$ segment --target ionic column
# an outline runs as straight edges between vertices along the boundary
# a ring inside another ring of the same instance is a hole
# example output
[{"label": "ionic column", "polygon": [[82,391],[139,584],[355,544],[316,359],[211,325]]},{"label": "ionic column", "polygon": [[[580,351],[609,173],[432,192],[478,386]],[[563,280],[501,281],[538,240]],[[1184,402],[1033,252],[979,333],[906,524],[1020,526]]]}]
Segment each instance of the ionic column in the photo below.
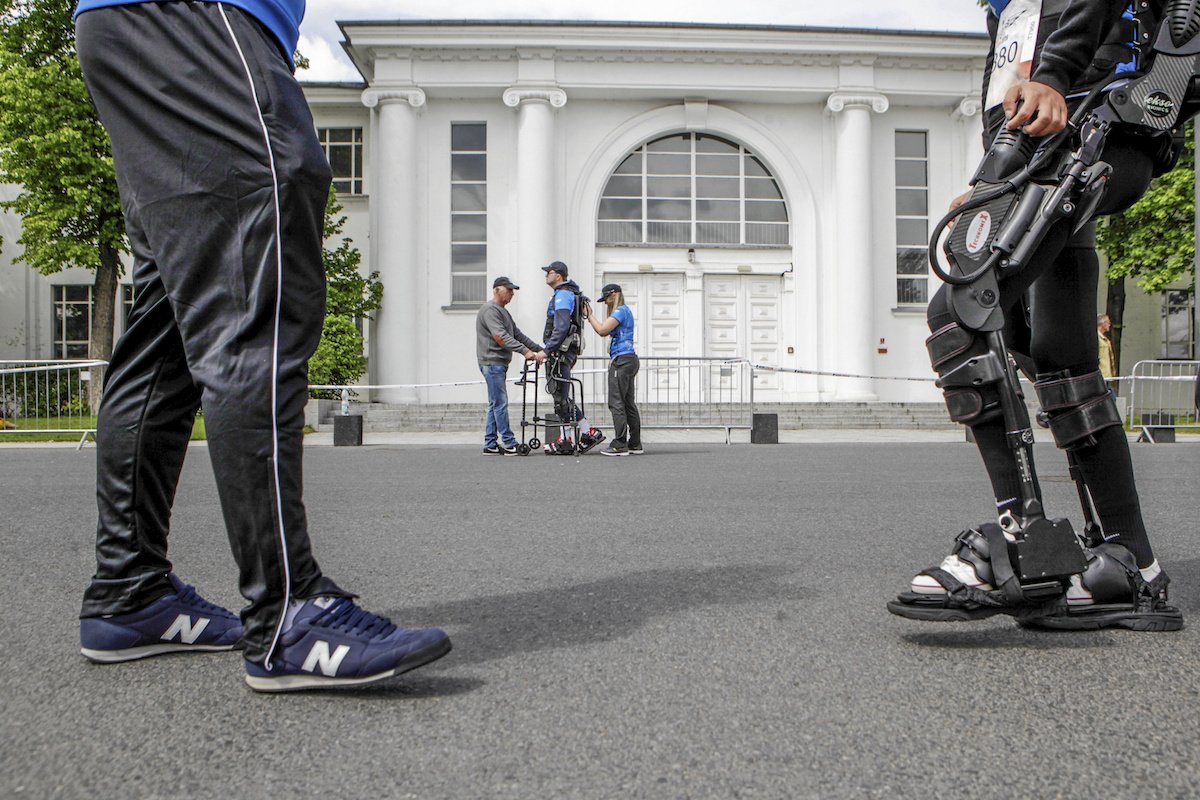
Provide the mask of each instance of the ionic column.
[{"label": "ionic column", "polygon": [[[372,256],[384,288],[383,304],[376,313],[373,327],[375,384],[413,384],[418,382],[419,292],[412,290],[418,284],[419,252],[417,229],[418,190],[417,183],[417,113],[426,101],[425,93],[417,87],[369,89],[362,94],[362,104],[376,111],[378,122],[373,147],[374,182],[372,201],[374,216]],[[385,402],[413,403],[419,401],[416,389],[394,389],[375,392],[376,399]]]},{"label": "ionic column", "polygon": [[[516,260],[511,277],[523,288],[521,300],[512,307],[518,326],[532,338],[539,339],[543,330],[548,292],[544,285],[545,274],[540,268],[557,259],[566,261],[566,255],[558,251],[555,229],[559,217],[556,196],[554,110],[566,106],[567,94],[554,86],[514,86],[503,92],[504,105],[517,110],[517,144],[516,187],[517,191]],[[569,264],[571,278],[583,278],[576,270],[582,265]]]},{"label": "ionic column", "polygon": [[[833,306],[824,324],[833,344],[827,351],[834,362],[823,367],[838,372],[868,375],[873,372],[875,349],[873,321],[874,308],[872,247],[876,227],[871,213],[873,189],[871,178],[871,114],[887,112],[890,103],[885,96],[872,93],[839,93],[828,97],[827,108],[835,117],[836,134],[835,155],[836,265],[834,273],[827,276],[833,288],[832,294]],[[876,398],[873,381],[864,379],[838,379],[831,384],[836,387],[836,398],[843,400],[868,400]]]}]

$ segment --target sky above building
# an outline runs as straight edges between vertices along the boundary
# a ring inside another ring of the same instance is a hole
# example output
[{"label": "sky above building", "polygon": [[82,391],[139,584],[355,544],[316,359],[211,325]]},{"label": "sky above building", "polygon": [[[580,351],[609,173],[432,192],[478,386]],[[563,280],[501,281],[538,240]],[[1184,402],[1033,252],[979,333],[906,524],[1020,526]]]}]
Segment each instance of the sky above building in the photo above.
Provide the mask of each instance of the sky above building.
[{"label": "sky above building", "polygon": [[895,2],[891,0],[665,0],[608,0],[602,3],[591,0],[459,0],[451,5],[442,0],[337,0],[310,0],[301,30],[300,51],[310,60],[311,68],[300,73],[302,80],[317,81],[357,80],[361,79],[342,51],[338,20],[472,19],[579,20],[761,24],[933,31],[984,32],[984,12],[975,0],[920,0],[916,2]]}]

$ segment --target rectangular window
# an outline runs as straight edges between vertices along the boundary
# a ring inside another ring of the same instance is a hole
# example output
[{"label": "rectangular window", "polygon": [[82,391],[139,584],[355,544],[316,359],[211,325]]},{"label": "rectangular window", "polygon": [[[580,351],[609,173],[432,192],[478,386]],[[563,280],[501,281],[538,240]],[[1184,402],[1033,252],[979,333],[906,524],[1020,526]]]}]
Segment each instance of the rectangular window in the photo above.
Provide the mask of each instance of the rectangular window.
[{"label": "rectangular window", "polygon": [[88,285],[53,285],[52,290],[53,316],[54,325],[53,338],[53,349],[54,357],[60,359],[86,359],[89,355],[89,348],[92,306],[92,287]]},{"label": "rectangular window", "polygon": [[927,249],[929,231],[928,208],[928,133],[924,131],[897,131],[895,132],[896,224],[896,247],[897,303],[902,306],[921,305],[928,303],[929,287]]},{"label": "rectangular window", "polygon": [[1162,358],[1189,360],[1195,359],[1195,332],[1194,328],[1195,296],[1193,290],[1181,289],[1164,291],[1162,295]]},{"label": "rectangular window", "polygon": [[317,132],[333,174],[333,187],[339,194],[358,195],[363,194],[363,139],[362,128],[318,128]]},{"label": "rectangular window", "polygon": [[451,212],[450,216],[451,242],[451,305],[479,305],[487,297],[487,136],[485,123],[451,123]]}]

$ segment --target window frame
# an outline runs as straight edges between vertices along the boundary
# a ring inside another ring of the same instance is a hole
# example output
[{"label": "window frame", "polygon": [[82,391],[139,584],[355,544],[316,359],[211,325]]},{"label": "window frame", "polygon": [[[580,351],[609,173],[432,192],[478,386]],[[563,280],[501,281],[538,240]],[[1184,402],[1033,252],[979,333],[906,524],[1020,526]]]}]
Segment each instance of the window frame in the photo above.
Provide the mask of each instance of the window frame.
[{"label": "window frame", "polygon": [[[779,182],[762,158],[738,142],[723,137],[693,131],[672,133],[649,139],[625,155],[608,176],[601,193],[595,217],[596,246],[617,247],[724,248],[781,249],[791,248],[791,212]],[[636,178],[640,186],[639,195],[608,193],[616,180],[629,184]],[[772,216],[767,206],[781,206],[783,219],[747,219],[748,210]],[[747,187],[769,182],[775,195],[747,195]],[[610,211],[636,202],[641,212],[636,216],[623,216]],[[775,230],[774,241],[754,242],[748,240],[753,233],[765,234]],[[718,184],[736,184],[736,194],[717,196]],[[706,140],[720,143],[720,150],[706,149]],[[721,162],[737,160],[736,170],[731,171]],[[631,233],[636,230],[638,235],[617,235],[618,226]],[[636,157],[637,170],[622,169]],[[686,180],[686,192],[676,185]],[[727,212],[736,206],[736,219]],[[727,206],[723,215],[714,211]],[[751,161],[757,166],[748,170]]]},{"label": "window frame", "polygon": [[[334,160],[331,156],[331,149],[336,148],[350,148],[350,175],[340,175],[334,172],[332,186],[339,195],[350,196],[360,196],[365,194],[364,133],[362,126],[329,126],[317,128],[317,134],[327,161],[332,171],[334,170]],[[329,137],[336,131],[350,131],[350,141],[333,140]],[[339,184],[349,184],[346,189],[339,188]]]},{"label": "window frame", "polygon": [[[895,277],[896,282],[895,298],[898,309],[921,309],[928,305],[931,292],[928,258],[930,175],[929,170],[930,130],[897,128],[893,132],[893,158],[894,193]],[[925,211],[923,215],[901,213],[901,192],[924,191]],[[902,224],[920,222],[924,225],[924,241],[921,245],[901,244],[900,233]],[[922,136],[924,155],[920,157],[900,155],[900,136],[918,134]],[[924,184],[902,183],[899,174],[901,164],[920,163],[924,165]],[[901,289],[907,285],[924,287],[924,300],[904,299],[909,295]],[[906,260],[910,265],[913,258],[919,258],[924,264],[924,272],[917,273],[902,271]]]},{"label": "window frame", "polygon": [[[1192,360],[1196,359],[1195,341],[1196,337],[1195,322],[1195,292],[1190,287],[1175,288],[1161,291],[1160,332],[1160,352],[1162,360]],[[1172,314],[1179,314],[1184,321],[1185,337],[1180,341],[1176,342],[1171,339],[1169,320]],[[1171,352],[1172,345],[1181,345],[1183,349],[1174,354]],[[1183,302],[1172,302],[1172,295],[1179,295],[1184,298]]]},{"label": "window frame", "polygon": [[[53,334],[51,338],[52,351],[55,359],[86,359],[90,357],[90,336],[94,306],[93,286],[89,284],[51,284],[51,297]],[[84,339],[67,339],[67,308],[71,306],[83,306],[85,310],[85,328],[88,337]],[[86,291],[86,300],[72,300],[67,298],[68,291],[78,289]],[[83,355],[70,355],[71,347],[78,348],[81,344],[83,348]]]},{"label": "window frame", "polygon": [[[488,141],[487,121],[451,121],[450,126],[449,170],[450,174],[448,207],[449,217],[449,251],[448,271],[450,282],[450,308],[477,308],[487,300],[488,248]],[[456,187],[482,187],[482,208],[455,210]],[[482,149],[466,149],[455,146],[455,131],[457,127],[481,127],[483,139]],[[482,157],[482,178],[456,179],[455,157]],[[456,221],[469,222],[481,227],[481,237],[472,239],[455,239]],[[466,255],[466,248],[475,253],[482,253],[478,269],[456,269],[457,254],[462,252],[465,265],[479,260],[478,254],[473,260]],[[476,293],[473,284],[478,284]]]}]

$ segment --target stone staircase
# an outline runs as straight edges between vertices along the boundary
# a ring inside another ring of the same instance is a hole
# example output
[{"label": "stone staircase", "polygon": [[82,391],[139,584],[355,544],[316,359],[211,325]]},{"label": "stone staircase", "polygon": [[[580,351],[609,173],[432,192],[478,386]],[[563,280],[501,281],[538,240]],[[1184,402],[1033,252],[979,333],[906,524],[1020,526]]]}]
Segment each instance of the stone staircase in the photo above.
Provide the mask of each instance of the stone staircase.
[{"label": "stone staircase", "polygon": [[[952,430],[957,427],[949,421],[943,403],[817,402],[813,403],[759,403],[753,409],[759,413],[778,413],[780,430],[823,429],[873,429]],[[364,416],[364,432],[461,432],[482,429],[486,407],[483,403],[449,404],[393,404],[352,402],[350,412]],[[648,430],[656,426],[677,428],[698,427],[749,426],[751,410],[747,404],[719,406],[695,404],[679,405],[640,405],[644,425]],[[318,429],[331,429],[334,415],[341,413],[338,401],[312,401],[307,424]],[[602,426],[611,423],[606,407],[590,408],[592,419]],[[519,404],[510,404],[510,416],[515,430],[519,430],[521,408]],[[549,404],[541,404],[538,412],[544,414],[551,410]]]}]

